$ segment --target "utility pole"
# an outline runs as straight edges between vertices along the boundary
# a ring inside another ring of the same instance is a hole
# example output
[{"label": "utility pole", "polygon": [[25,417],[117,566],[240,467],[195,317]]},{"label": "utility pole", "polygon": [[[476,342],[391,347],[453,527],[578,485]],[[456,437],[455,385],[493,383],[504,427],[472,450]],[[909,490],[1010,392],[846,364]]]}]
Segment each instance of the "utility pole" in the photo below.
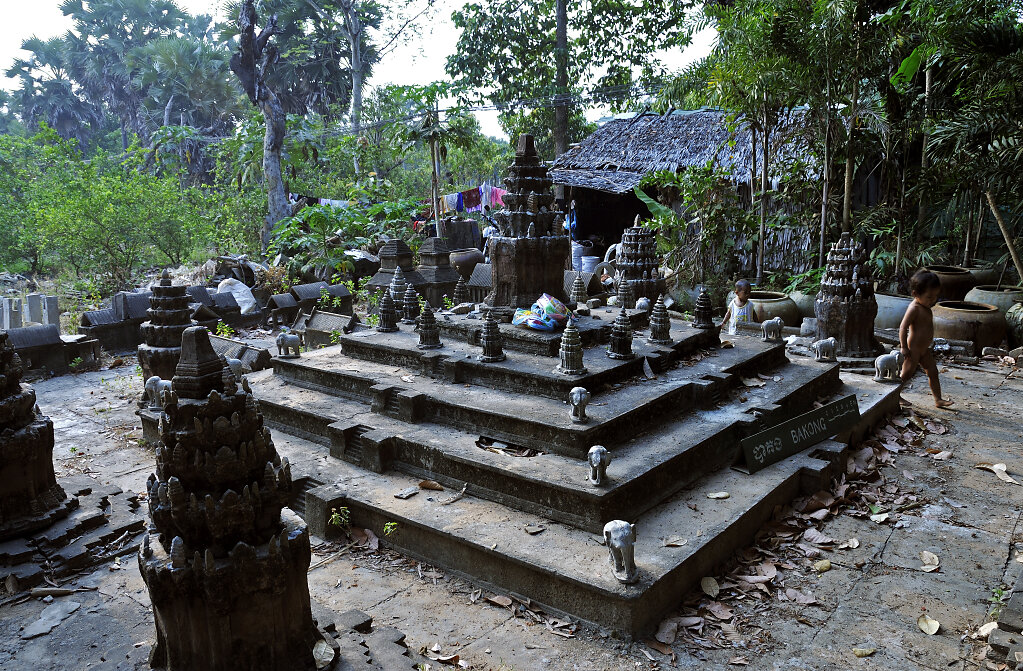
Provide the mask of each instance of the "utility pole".
[{"label": "utility pole", "polygon": [[567,0],[556,0],[556,48],[555,52],[556,66],[555,122],[554,127],[555,158],[568,150],[568,56],[567,17]]}]

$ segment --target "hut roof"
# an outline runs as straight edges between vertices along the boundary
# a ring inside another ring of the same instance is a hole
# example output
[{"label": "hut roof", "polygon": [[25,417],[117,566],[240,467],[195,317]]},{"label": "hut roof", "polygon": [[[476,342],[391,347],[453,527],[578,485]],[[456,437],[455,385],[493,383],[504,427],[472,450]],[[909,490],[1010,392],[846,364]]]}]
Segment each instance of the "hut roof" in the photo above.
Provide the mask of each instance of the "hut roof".
[{"label": "hut roof", "polygon": [[[715,108],[683,111],[674,111],[664,115],[648,113],[618,117],[604,124],[588,137],[555,160],[550,175],[556,184],[587,188],[613,193],[624,193],[632,190],[646,173],[657,171],[679,172],[687,168],[703,166],[712,161],[742,181],[747,181],[751,171],[752,148],[749,128],[741,124],[734,132],[729,128],[727,112]],[[805,113],[801,110],[792,110],[782,126],[782,133],[772,140],[773,149],[783,155],[809,159],[800,132],[804,127]]]}]

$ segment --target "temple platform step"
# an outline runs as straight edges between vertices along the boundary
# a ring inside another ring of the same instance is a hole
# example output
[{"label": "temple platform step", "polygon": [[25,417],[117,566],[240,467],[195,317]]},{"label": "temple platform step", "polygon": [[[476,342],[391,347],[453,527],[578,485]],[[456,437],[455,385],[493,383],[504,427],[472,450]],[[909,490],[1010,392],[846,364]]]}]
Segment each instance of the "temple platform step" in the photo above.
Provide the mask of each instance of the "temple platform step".
[{"label": "temple platform step", "polygon": [[[388,546],[464,575],[492,589],[532,599],[550,609],[636,635],[647,633],[699,579],[739,548],[751,542],[761,525],[770,518],[773,508],[826,485],[841,462],[846,442],[827,441],[748,476],[729,467],[703,476],[659,505],[625,520],[637,523],[636,561],[640,571],[640,583],[629,586],[618,583],[609,572],[607,552],[600,538],[589,530],[479,497],[470,483],[463,499],[446,504],[460,488],[456,484],[445,492],[423,490],[405,501],[393,495],[418,483],[420,477],[397,472],[376,473],[330,457],[323,448],[275,431],[274,437],[279,451],[291,459],[295,473],[328,483],[307,492],[306,519],[315,534],[329,536],[341,533],[328,524],[331,508],[348,507],[353,525],[372,529]],[[898,407],[898,390],[850,375],[842,393],[857,393],[862,417],[853,434],[859,435]],[[707,492],[727,491],[731,495],[725,500],[708,500]],[[525,531],[526,525],[542,525],[546,530],[534,536]],[[672,536],[686,539],[681,548],[664,544]],[[397,523],[397,531],[386,537],[382,530],[387,522]]]},{"label": "temple platform step", "polygon": [[694,409],[672,420],[662,416],[663,423],[621,441],[603,443],[613,456],[607,483],[597,489],[587,481],[588,466],[578,458],[548,452],[534,456],[512,456],[516,451],[497,452],[485,449],[484,436],[433,423],[410,424],[367,411],[366,407],[312,390],[295,389],[275,378],[254,385],[264,416],[271,426],[327,444],[333,456],[378,473],[392,469],[455,487],[469,481],[479,496],[523,510],[556,516],[581,528],[599,532],[605,522],[647,510],[702,475],[737,461],[739,440],[763,426],[771,426],[803,411],[804,400],[832,394],[839,385],[838,368],[805,361],[775,369],[772,374],[780,380],[741,390],[742,402],[711,410]]},{"label": "temple platform step", "polygon": [[[517,391],[423,375],[420,369],[350,358],[336,347],[323,349],[294,360],[274,360],[274,374],[260,373],[249,375],[256,397],[270,405],[293,406],[267,410],[269,419],[299,429],[298,435],[325,435],[324,427],[340,419],[341,409],[312,415],[290,399],[295,387],[313,390],[362,404],[374,412],[406,422],[440,424],[519,447],[583,458],[593,444],[612,444],[698,407],[712,407],[716,399],[741,382],[742,376],[752,377],[787,363],[782,345],[751,340],[741,348],[722,349],[694,363],[677,357],[674,366],[651,378],[643,374],[643,358],[615,363],[636,371],[632,376],[594,390],[587,414],[591,420],[585,424],[572,423],[566,394],[560,398],[527,395]],[[489,368],[496,377],[505,371],[532,367],[545,360],[523,354],[523,360],[473,366]],[[565,384],[563,376],[545,367],[531,370],[537,384]],[[674,350],[647,350],[647,362],[674,356]],[[589,355],[596,370],[611,358]],[[453,347],[454,360],[461,361]],[[346,408],[345,414],[360,414]]]}]

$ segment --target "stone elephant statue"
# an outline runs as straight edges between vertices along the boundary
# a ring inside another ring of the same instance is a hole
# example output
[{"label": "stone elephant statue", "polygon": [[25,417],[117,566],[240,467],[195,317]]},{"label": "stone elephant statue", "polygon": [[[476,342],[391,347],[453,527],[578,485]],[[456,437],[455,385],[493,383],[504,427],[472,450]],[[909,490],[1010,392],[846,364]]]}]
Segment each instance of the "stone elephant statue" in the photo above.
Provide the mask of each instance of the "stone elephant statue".
[{"label": "stone elephant statue", "polygon": [[302,344],[302,338],[300,334],[288,333],[280,333],[275,340],[278,351],[278,356],[299,357]]},{"label": "stone elephant statue", "polygon": [[146,380],[144,388],[146,396],[149,402],[149,408],[152,410],[161,410],[163,406],[162,400],[162,396],[165,391],[169,393],[172,389],[172,385],[170,380],[164,380],[159,377],[154,375]]},{"label": "stone elephant statue", "polygon": [[605,447],[599,445],[595,445],[588,450],[587,459],[590,468],[588,481],[597,486],[601,486],[606,478],[606,470],[612,459],[611,455]]},{"label": "stone elephant statue", "polygon": [[836,360],[835,351],[837,345],[837,341],[834,336],[814,342],[810,346],[811,351],[813,351],[816,361],[828,362],[832,362]]},{"label": "stone elephant statue", "polygon": [[784,325],[784,320],[780,317],[774,317],[776,318],[766,320],[761,324],[763,341],[781,341],[782,331]]},{"label": "stone elephant statue", "polygon": [[636,538],[636,525],[620,520],[614,520],[609,522],[604,526],[603,533],[606,545],[609,551],[609,558],[615,578],[626,585],[638,581],[638,572],[634,558],[634,546]]},{"label": "stone elephant statue", "polygon": [[572,413],[571,418],[574,423],[584,423],[588,421],[585,409],[591,398],[590,392],[585,387],[576,387],[570,390],[569,396],[569,400],[572,406]]},{"label": "stone elephant statue", "polygon": [[241,380],[245,372],[243,361],[234,358],[226,357],[225,360],[227,366],[230,370],[233,376],[239,381]]},{"label": "stone elephant statue", "polygon": [[901,383],[901,369],[904,361],[904,357],[899,349],[894,349],[890,353],[879,356],[875,360],[875,381]]}]

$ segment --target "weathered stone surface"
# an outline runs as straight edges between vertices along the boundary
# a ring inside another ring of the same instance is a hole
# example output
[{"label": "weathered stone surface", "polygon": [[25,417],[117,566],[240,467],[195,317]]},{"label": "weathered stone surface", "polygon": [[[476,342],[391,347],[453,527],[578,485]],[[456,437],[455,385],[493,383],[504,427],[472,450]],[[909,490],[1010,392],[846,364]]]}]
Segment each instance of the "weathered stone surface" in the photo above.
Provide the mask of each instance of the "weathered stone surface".
[{"label": "weathered stone surface", "polygon": [[[631,287],[633,300],[643,297],[652,298],[663,293],[664,283],[659,277],[659,258],[656,252],[656,241],[652,231],[639,225],[639,217],[636,217],[636,225],[625,230],[622,236],[615,264],[617,270]],[[633,305],[624,305],[631,309]]]},{"label": "weathered stone surface", "polygon": [[164,270],[158,284],[153,286],[149,300],[150,306],[147,312],[149,319],[140,326],[145,343],[138,346],[139,363],[145,380],[154,375],[168,381],[173,377],[181,349],[181,337],[184,330],[192,324],[189,306],[190,298],[186,286],[173,284],[168,271]]},{"label": "weathered stone surface", "polygon": [[161,424],[161,443],[157,450],[157,469],[148,482],[148,503],[156,532],[147,537],[137,559],[150,594],[157,628],[157,641],[150,660],[153,666],[170,670],[283,669],[314,669],[312,649],[318,634],[312,620],[306,575],[310,560],[309,535],[302,521],[290,511],[282,512],[293,489],[289,462],[279,457],[252,396],[229,377],[204,328],[194,326],[184,331],[181,356]]},{"label": "weathered stone surface", "polygon": [[[443,298],[446,295],[456,303],[461,302],[453,298],[457,283],[461,278],[457,271],[450,265],[449,256],[451,249],[443,238],[427,238],[419,250],[420,265],[416,268],[419,274],[426,282],[417,289],[432,306],[439,308],[443,306]],[[466,293],[462,299],[468,298]]]}]

